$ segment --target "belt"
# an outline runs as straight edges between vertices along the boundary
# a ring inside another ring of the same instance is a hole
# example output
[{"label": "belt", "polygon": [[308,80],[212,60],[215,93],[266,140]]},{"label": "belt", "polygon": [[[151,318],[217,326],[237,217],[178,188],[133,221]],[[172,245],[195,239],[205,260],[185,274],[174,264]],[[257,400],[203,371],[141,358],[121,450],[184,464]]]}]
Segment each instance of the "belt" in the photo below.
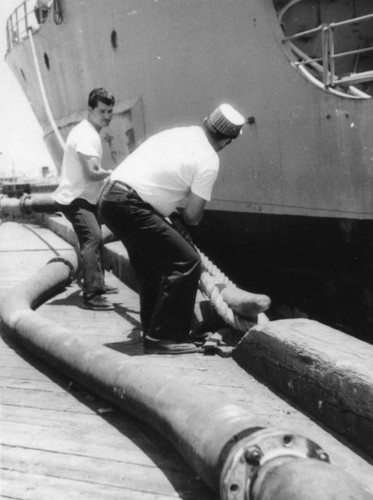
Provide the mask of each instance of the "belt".
[{"label": "belt", "polygon": [[121,181],[115,180],[111,180],[106,182],[100,192],[97,204],[101,206],[101,201],[104,194],[110,191],[113,187],[117,185],[120,186],[120,189],[127,193],[132,194],[137,194],[135,190],[132,187],[125,183]]}]

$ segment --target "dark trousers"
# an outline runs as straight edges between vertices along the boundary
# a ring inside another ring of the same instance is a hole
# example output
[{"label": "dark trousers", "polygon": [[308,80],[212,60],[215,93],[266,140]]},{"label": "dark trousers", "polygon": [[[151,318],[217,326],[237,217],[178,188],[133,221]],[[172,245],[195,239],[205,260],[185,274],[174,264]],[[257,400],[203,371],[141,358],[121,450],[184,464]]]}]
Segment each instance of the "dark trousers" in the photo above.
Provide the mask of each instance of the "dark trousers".
[{"label": "dark trousers", "polygon": [[83,277],[83,293],[86,298],[90,298],[104,289],[103,245],[100,221],[98,217],[98,207],[81,198],[74,200],[64,212],[66,217],[72,224],[78,238],[81,253]]},{"label": "dark trousers", "polygon": [[147,203],[142,200],[133,189],[129,189],[117,182],[107,184],[103,191],[100,204],[100,217],[113,233],[122,241],[126,248],[137,278],[139,288],[141,321],[144,334],[158,339],[177,340],[186,340],[192,324],[195,302],[201,268],[200,255],[170,224]]}]

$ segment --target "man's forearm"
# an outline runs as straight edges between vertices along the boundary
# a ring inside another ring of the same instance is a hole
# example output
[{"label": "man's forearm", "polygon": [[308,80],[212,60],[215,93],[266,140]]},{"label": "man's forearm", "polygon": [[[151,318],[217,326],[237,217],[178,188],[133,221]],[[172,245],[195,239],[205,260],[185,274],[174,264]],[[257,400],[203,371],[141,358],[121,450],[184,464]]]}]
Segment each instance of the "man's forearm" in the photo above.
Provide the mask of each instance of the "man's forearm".
[{"label": "man's forearm", "polygon": [[108,177],[111,172],[102,168],[99,161],[98,157],[90,157],[84,154],[78,153],[84,170],[85,174],[90,180],[95,182],[100,181]]},{"label": "man's forearm", "polygon": [[90,176],[92,181],[100,181],[106,178],[110,175],[110,172],[99,167],[97,167],[92,170]]}]

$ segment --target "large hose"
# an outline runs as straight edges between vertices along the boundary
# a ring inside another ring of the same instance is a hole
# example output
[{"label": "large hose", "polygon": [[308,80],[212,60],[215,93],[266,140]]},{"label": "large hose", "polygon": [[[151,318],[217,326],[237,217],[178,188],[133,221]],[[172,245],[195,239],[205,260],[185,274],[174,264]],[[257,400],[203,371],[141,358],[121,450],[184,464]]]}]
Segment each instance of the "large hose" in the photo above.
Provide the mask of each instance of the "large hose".
[{"label": "large hose", "polygon": [[16,338],[37,355],[89,389],[94,391],[117,406],[148,423],[167,437],[201,478],[225,500],[280,500],[333,499],[335,491],[339,487],[339,500],[373,500],[372,496],[365,491],[348,474],[342,474],[330,464],[327,454],[315,443],[292,432],[265,428],[265,422],[255,414],[255,409],[229,401],[209,389],[174,378],[168,368],[154,371],[145,358],[135,359],[101,346],[93,347],[91,343],[78,337],[67,329],[37,315],[32,309],[43,300],[69,281],[75,262],[58,258],[52,260],[32,278],[18,286],[5,296],[0,306],[0,315],[4,324]]},{"label": "large hose", "polygon": [[52,213],[64,210],[63,206],[58,204],[49,194],[42,194],[36,197],[25,193],[19,198],[10,198],[6,196],[0,196],[0,216],[6,217],[11,216],[20,217],[34,213]]}]

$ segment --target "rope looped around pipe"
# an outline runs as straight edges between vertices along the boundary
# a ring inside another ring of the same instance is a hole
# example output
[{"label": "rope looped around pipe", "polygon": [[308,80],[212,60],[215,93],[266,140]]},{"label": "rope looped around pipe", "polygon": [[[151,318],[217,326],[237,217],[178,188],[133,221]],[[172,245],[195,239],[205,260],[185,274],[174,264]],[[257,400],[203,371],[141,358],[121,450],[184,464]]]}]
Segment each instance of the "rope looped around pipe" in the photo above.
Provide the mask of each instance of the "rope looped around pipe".
[{"label": "rope looped around pipe", "polygon": [[69,275],[68,282],[70,283],[74,280],[76,273],[76,269],[74,265],[70,262],[71,261],[60,256],[50,259],[47,264],[47,265],[53,263],[59,263],[59,262],[63,263],[68,267],[70,272]]}]

